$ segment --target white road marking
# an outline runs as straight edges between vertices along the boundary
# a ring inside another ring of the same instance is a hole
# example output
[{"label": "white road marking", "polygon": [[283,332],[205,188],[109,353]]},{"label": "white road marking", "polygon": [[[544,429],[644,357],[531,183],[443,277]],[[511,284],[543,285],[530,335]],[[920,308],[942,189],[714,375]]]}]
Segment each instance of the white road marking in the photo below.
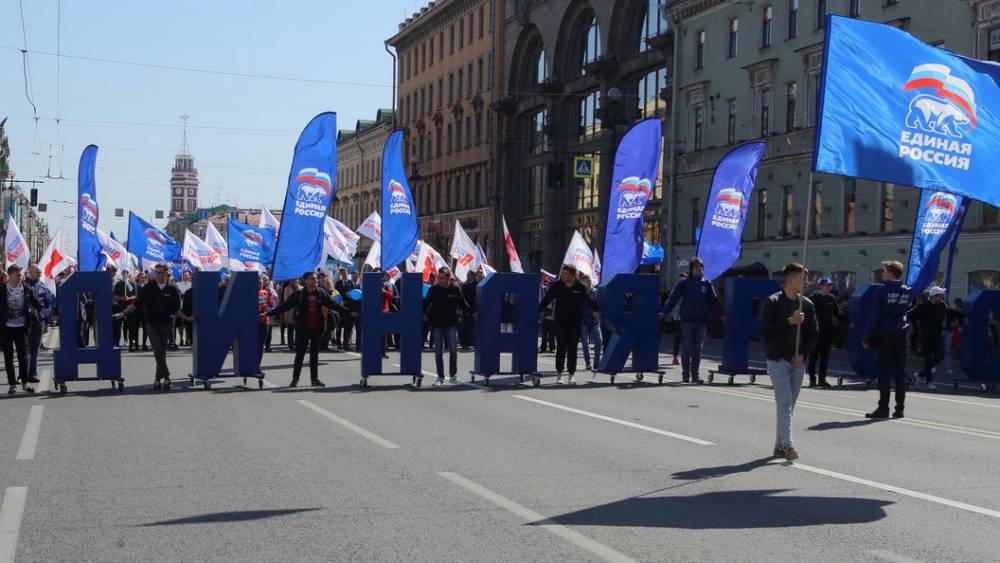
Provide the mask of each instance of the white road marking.
[{"label": "white road marking", "polygon": [[277,388],[280,386],[270,381],[265,378],[266,379],[262,379],[262,380],[264,387],[271,388]]},{"label": "white road marking", "polygon": [[704,446],[710,446],[715,443],[704,440],[656,428],[638,424],[631,422],[595,413],[529,397],[520,395],[511,395],[515,398],[558,409],[605,421],[610,422],[656,434],[673,438]]},{"label": "white road marking", "polygon": [[[909,418],[892,420],[892,424],[897,424],[937,430],[989,439],[1000,440],[1000,432],[930,421]],[[707,386],[685,385],[686,389],[751,399],[766,402],[773,402],[774,398],[755,392],[742,391],[734,389],[718,389]],[[796,403],[797,407],[805,408],[853,416],[864,417],[865,412],[857,410],[800,400]],[[678,380],[669,380],[674,383],[678,383]]]},{"label": "white road marking", "polygon": [[30,460],[34,459],[37,446],[44,409],[44,405],[35,405],[31,407],[22,438],[16,457],[17,460]]},{"label": "white road marking", "polygon": [[52,351],[54,343],[53,342],[57,333],[58,328],[49,328],[48,335],[45,347]]},{"label": "white road marking", "polygon": [[325,417],[377,444],[388,449],[398,449],[400,446],[382,437],[332,413],[322,408],[307,400],[297,400],[296,402]]},{"label": "white road marking", "polygon": [[4,492],[2,502],[0,506],[0,563],[13,563],[15,559],[20,526],[23,517],[28,487],[8,487]]},{"label": "white road marking", "polygon": [[796,462],[788,463],[781,460],[774,460],[768,463],[787,465],[793,468],[829,477],[840,480],[923,500],[995,518],[1000,519],[1000,511],[989,509],[912,490],[848,475]]},{"label": "white road marking", "polygon": [[633,562],[637,561],[628,556],[552,520],[455,473],[441,471],[438,475],[476,495],[530,523],[543,529],[597,556],[606,561],[618,563]]},{"label": "white road marking", "polygon": [[51,385],[51,370],[47,368],[42,369],[39,378],[39,382],[36,391],[41,394],[47,393]]},{"label": "white road marking", "polygon": [[877,549],[867,550],[864,552],[879,559],[895,563],[921,563],[920,561],[888,550]]}]

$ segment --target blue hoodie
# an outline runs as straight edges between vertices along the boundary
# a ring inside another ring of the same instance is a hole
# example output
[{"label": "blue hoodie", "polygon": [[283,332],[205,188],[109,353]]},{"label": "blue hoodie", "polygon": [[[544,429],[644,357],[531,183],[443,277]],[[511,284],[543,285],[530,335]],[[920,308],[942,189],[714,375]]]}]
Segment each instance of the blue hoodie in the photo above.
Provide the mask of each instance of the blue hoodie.
[{"label": "blue hoodie", "polygon": [[717,303],[717,296],[713,285],[708,281],[701,278],[689,277],[678,282],[663,308],[662,313],[666,315],[670,314],[679,301],[681,301],[680,316],[682,321],[688,321],[703,322],[707,321],[710,313]]},{"label": "blue hoodie", "polygon": [[906,315],[910,307],[910,289],[899,281],[889,281],[876,289],[874,302],[865,327],[864,340],[873,341],[879,335],[898,333],[905,333],[909,327]]}]

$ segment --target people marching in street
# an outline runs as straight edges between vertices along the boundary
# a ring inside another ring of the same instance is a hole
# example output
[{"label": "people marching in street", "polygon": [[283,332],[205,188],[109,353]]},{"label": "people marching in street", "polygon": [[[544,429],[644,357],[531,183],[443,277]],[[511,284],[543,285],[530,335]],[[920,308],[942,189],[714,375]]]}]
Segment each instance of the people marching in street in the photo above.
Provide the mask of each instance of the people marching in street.
[{"label": "people marching in street", "polygon": [[143,285],[138,292],[134,302],[128,306],[124,312],[118,314],[119,318],[135,311],[141,311],[149,341],[152,347],[156,365],[153,389],[169,390],[171,386],[170,373],[166,358],[166,354],[172,330],[172,319],[181,310],[181,297],[178,288],[169,281],[169,266],[165,263],[159,263],[154,267],[155,279]]},{"label": "people marching in street", "polygon": [[[603,341],[599,322],[595,319],[594,310],[585,302],[581,319],[581,337],[580,341],[582,348],[586,371],[595,371],[600,361],[603,349]],[[590,277],[580,272],[579,278],[591,297],[593,301],[597,302],[597,289],[592,287],[592,281]],[[591,362],[590,346],[593,346],[593,362]]]},{"label": "people marching in street", "polygon": [[950,348],[951,340],[951,325],[960,318],[959,314],[948,306],[946,299],[947,289],[934,286],[929,289],[928,295],[929,299],[919,303],[907,312],[907,319],[916,326],[920,327],[924,363],[922,369],[915,374],[914,378],[918,385],[922,385],[928,390],[932,391],[936,389],[932,378],[937,366],[945,356],[945,347]]},{"label": "people marching in street", "polygon": [[866,320],[863,341],[864,349],[875,349],[878,367],[879,400],[876,410],[866,414],[866,418],[883,419],[889,418],[889,404],[892,386],[895,387],[895,408],[892,414],[892,418],[903,418],[907,386],[905,368],[907,353],[906,336],[909,325],[907,314],[910,308],[910,289],[901,282],[904,270],[902,264],[897,261],[884,261],[882,265],[883,284],[876,289],[872,307]]},{"label": "people marching in street", "polygon": [[28,341],[27,345],[28,361],[28,383],[38,383],[38,359],[42,344],[42,337],[47,332],[49,323],[56,311],[55,306],[55,297],[45,283],[41,281],[41,270],[37,264],[30,263],[24,277],[24,282],[34,293],[41,307],[35,311],[36,317],[28,328]]},{"label": "people marching in street", "polygon": [[763,301],[760,312],[761,333],[765,342],[768,371],[774,392],[776,407],[776,437],[773,456],[792,461],[800,456],[795,448],[792,426],[792,418],[799,393],[803,383],[805,358],[809,356],[820,338],[816,312],[811,301],[802,295],[806,269],[801,264],[791,263],[783,268],[783,289]]},{"label": "people marching in street", "polygon": [[699,257],[693,257],[689,263],[688,277],[683,279],[676,285],[662,311],[662,315],[669,315],[679,302],[682,333],[681,351],[682,373],[682,382],[702,383],[699,373],[700,362],[704,339],[710,314],[716,306],[718,301],[715,289],[711,282],[703,279],[704,263]]},{"label": "people marching in street", "polygon": [[[460,316],[472,310],[460,290],[452,281],[452,274],[449,268],[441,267],[437,273],[435,285],[429,288],[423,302],[424,319],[432,331],[433,336],[437,377],[434,386],[439,386],[446,382],[457,383],[457,341]],[[446,345],[449,355],[448,376],[446,381],[444,367],[443,352]]]},{"label": "people marching in street", "polygon": [[819,289],[810,297],[817,316],[819,331],[819,338],[817,344],[808,356],[809,387],[831,388],[831,386],[827,381],[827,373],[830,355],[840,311],[836,298],[832,293],[833,287],[833,280],[825,277],[820,279],[818,283]]},{"label": "people marching in street", "polygon": [[[585,306],[590,307],[592,317],[600,321],[599,307],[587,288],[577,280],[577,270],[575,266],[567,264],[562,267],[559,280],[550,286],[539,306],[539,313],[543,312],[554,301],[554,328],[556,343],[556,358],[557,384],[576,384],[575,376],[577,364],[577,355]],[[567,379],[563,377],[564,367],[568,375]]]},{"label": "people marching in street", "polygon": [[[39,312],[43,307],[33,290],[27,284],[23,283],[21,267],[12,263],[7,269],[7,280],[4,286],[4,291],[0,292],[0,319],[4,320],[0,326],[0,339],[9,388],[8,394],[15,394],[19,380],[23,391],[34,394],[34,388],[30,387],[28,337],[35,324],[39,322]],[[15,375],[14,353],[16,352],[17,375]]]},{"label": "people marching in street", "polygon": [[270,281],[267,275],[262,275],[259,280],[259,285],[257,296],[259,323],[258,362],[262,361],[265,350],[268,346],[268,336],[272,317],[267,313],[276,306],[276,299],[270,287]]}]

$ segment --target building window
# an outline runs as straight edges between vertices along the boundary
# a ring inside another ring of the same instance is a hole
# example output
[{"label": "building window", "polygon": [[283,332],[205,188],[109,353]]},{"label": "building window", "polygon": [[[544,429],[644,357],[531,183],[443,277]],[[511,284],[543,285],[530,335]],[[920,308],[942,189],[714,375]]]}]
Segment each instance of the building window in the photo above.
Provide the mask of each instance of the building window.
[{"label": "building window", "polygon": [[439,61],[443,61],[444,53],[445,49],[444,48],[444,31],[440,31],[438,38],[439,56]]},{"label": "building window", "polygon": [[799,125],[797,119],[796,103],[797,93],[797,83],[793,82],[787,85],[786,92],[786,131],[793,131],[797,129]]},{"label": "building window", "polygon": [[436,157],[440,158],[442,155],[442,143],[443,131],[441,127],[436,128],[436,147],[435,154],[436,152]]},{"label": "building window", "polygon": [[428,114],[432,113],[434,104],[434,87],[433,83],[428,85],[427,110]]},{"label": "building window", "polygon": [[467,16],[468,38],[468,44],[471,45],[474,41],[474,28],[473,23],[474,21],[472,12]]},{"label": "building window", "polygon": [[853,178],[844,178],[843,223],[843,230],[844,234],[851,234],[855,232],[856,228],[856,219],[855,215],[856,201],[856,180]]},{"label": "building window", "polygon": [[894,184],[888,183],[882,183],[881,188],[881,205],[880,230],[883,232],[892,232],[894,227]]},{"label": "building window", "polygon": [[822,55],[818,53],[808,55],[807,75],[806,122],[807,127],[815,125],[818,118],[820,95],[820,69],[822,62]]},{"label": "building window", "polygon": [[460,100],[462,98],[463,92],[464,77],[463,72],[464,74],[464,69],[460,67],[457,72],[457,95],[456,99]]},{"label": "building window", "polygon": [[639,115],[642,118],[655,116],[662,107],[663,103],[659,96],[660,90],[666,87],[666,67],[652,71],[638,79],[637,88]]},{"label": "building window", "polygon": [[449,31],[449,55],[454,54],[455,48],[455,29],[454,25],[451,25]]},{"label": "building window", "polygon": [[817,14],[815,28],[817,30],[823,29],[825,26],[825,22],[828,11],[827,8],[827,0],[816,0],[817,10]]},{"label": "building window", "polygon": [[482,134],[482,113],[480,112],[475,114],[475,143],[477,146],[481,144]]},{"label": "building window", "polygon": [[854,18],[860,17],[861,13],[861,8],[862,0],[849,0],[849,16]]},{"label": "building window", "polygon": [[704,110],[701,106],[694,109],[694,150],[697,151],[702,149],[703,139]]},{"label": "building window", "polygon": [[993,29],[988,32],[988,46],[987,59],[996,62],[1000,62],[1000,28]]},{"label": "building window", "polygon": [[759,90],[759,108],[758,112],[759,120],[759,131],[761,137],[766,137],[770,135],[770,107],[771,101],[769,88],[764,88]]},{"label": "building window", "polygon": [[821,230],[822,224],[823,190],[823,186],[821,182],[814,182],[813,193],[813,200],[811,208],[812,216],[812,221],[810,229],[810,234],[815,235],[819,234]]},{"label": "building window", "polygon": [[736,140],[736,129],[737,125],[736,114],[736,100],[731,98],[728,102],[727,135],[727,143],[730,145],[735,144]]},{"label": "building window", "polygon": [[729,33],[728,38],[729,42],[728,49],[728,54],[729,58],[735,58],[738,54],[739,19],[734,17],[729,19]]},{"label": "building window", "polygon": [[798,20],[799,0],[788,0],[788,27],[787,36],[789,39],[797,37],[798,33]]},{"label": "building window", "polygon": [[701,216],[702,206],[700,198],[692,198],[691,203],[691,243],[697,245],[699,241],[701,229]]},{"label": "building window", "polygon": [[540,84],[546,81],[547,75],[546,55],[544,47],[540,47],[534,59],[534,72],[531,74],[534,80],[534,84]]},{"label": "building window", "polygon": [[600,130],[601,121],[597,115],[598,92],[594,91],[579,101],[579,121],[578,140],[581,142],[597,134]]},{"label": "building window", "polygon": [[582,66],[597,60],[601,55],[601,45],[598,24],[595,16],[587,27],[583,47],[583,55],[581,63],[581,74],[583,74]]},{"label": "building window", "polygon": [[547,110],[543,109],[527,117],[526,123],[527,127],[526,136],[528,140],[527,151],[528,154],[540,154],[546,151],[547,139],[545,131],[547,123]]},{"label": "building window", "polygon": [[443,78],[440,78],[438,82],[438,88],[437,107],[440,108],[443,106],[443,102],[444,84]]},{"label": "building window", "polygon": [[466,127],[465,134],[465,146],[467,149],[471,146],[472,140],[472,117],[467,115],[465,122]]},{"label": "building window", "polygon": [[478,78],[477,79],[477,91],[483,91],[483,74],[484,70],[483,59],[481,56],[477,61]]},{"label": "building window", "polygon": [[834,283],[834,287],[840,295],[847,296],[853,292],[856,287],[856,282],[857,274],[852,271],[835,271],[831,273],[832,280]]},{"label": "building window", "polygon": [[696,33],[696,53],[695,68],[696,70],[704,68],[705,55],[706,33],[703,29]]},{"label": "building window", "polygon": [[521,170],[521,195],[520,199],[521,205],[521,214],[527,216],[537,216],[542,214],[543,210],[543,202],[545,175],[545,165],[536,165]]},{"label": "building window", "polygon": [[443,203],[442,211],[450,211],[451,209],[452,198],[453,190],[453,179],[449,177],[446,181],[445,201]]},{"label": "building window", "polygon": [[475,205],[478,207],[482,205],[482,173],[477,171],[475,174]]},{"label": "building window", "polygon": [[421,46],[421,71],[426,70],[427,56],[427,43],[423,43]]},{"label": "building window", "polygon": [[1000,270],[982,270],[972,271],[968,273],[968,292],[970,293],[978,289],[989,290],[995,290],[1000,289]]},{"label": "building window", "polygon": [[479,20],[479,35],[478,33],[479,38],[484,38],[484,26],[485,18],[484,7],[480,7],[478,16]]},{"label": "building window", "polygon": [[644,52],[650,48],[646,40],[666,32],[668,24],[667,20],[663,18],[660,8],[667,0],[648,0],[636,48],[636,52]]},{"label": "building window", "polygon": [[434,57],[434,41],[432,37],[428,42],[428,50],[429,54],[428,61],[428,66],[433,67]]},{"label": "building window", "polygon": [[473,66],[471,62],[467,64],[466,74],[467,78],[466,87],[466,96],[471,98],[473,89]]},{"label": "building window", "polygon": [[460,119],[455,123],[455,152],[459,152],[462,148],[462,123]]},{"label": "building window", "polygon": [[763,8],[763,16],[762,37],[761,44],[762,48],[766,48],[772,46],[773,15],[773,5],[768,5]]},{"label": "building window", "polygon": [[597,180],[599,176],[599,155],[593,154],[588,155],[582,155],[592,157],[594,165],[593,178],[588,178],[578,179],[576,183],[577,187],[575,201],[572,202],[577,210],[592,209],[598,207],[598,193],[599,193]]},{"label": "building window", "polygon": [[784,204],[782,212],[782,235],[786,237],[792,236],[793,226],[793,211],[794,207],[793,186],[784,186],[783,190],[784,194]]},{"label": "building window", "polygon": [[756,240],[764,240],[767,236],[767,216],[768,192],[765,188],[757,191],[756,232]]},{"label": "building window", "polygon": [[449,105],[453,104],[454,100],[454,73],[449,73],[448,78],[448,103]]},{"label": "building window", "polygon": [[449,123],[447,127],[447,141],[446,146],[447,150],[447,154],[451,154],[453,145],[453,124]]}]

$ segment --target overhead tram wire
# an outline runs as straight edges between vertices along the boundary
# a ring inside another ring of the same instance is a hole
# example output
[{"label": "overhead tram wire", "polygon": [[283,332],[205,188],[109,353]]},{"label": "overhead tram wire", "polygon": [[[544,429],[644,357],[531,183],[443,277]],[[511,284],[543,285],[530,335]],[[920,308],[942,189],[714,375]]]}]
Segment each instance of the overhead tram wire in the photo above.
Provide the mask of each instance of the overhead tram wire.
[{"label": "overhead tram wire", "polygon": [[25,96],[33,111],[34,125],[34,140],[33,151],[30,153],[37,158],[41,153],[41,143],[39,129],[37,108],[33,98],[33,89],[31,85],[31,78],[28,54],[29,53],[23,4],[23,0],[18,0],[23,43],[23,48],[9,47],[21,52],[22,56],[22,65]]}]

